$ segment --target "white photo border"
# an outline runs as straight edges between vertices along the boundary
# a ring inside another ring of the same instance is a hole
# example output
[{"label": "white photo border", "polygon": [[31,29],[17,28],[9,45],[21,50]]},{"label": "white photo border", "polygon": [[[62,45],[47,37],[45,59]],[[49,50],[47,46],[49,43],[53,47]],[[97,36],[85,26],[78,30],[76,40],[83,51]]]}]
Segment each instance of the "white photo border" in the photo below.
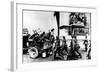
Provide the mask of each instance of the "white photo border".
[{"label": "white photo border", "polygon": [[[41,69],[39,70],[46,69],[51,69],[71,67],[77,67],[88,66],[92,66],[96,65],[97,61],[96,51],[94,39],[96,38],[92,35],[95,35],[94,29],[93,31],[95,25],[96,23],[96,12],[95,8],[83,7],[77,7],[65,6],[49,5],[34,4],[26,3],[13,2],[13,3],[14,9],[13,7],[14,13],[13,11],[14,15],[13,15],[14,20],[13,25],[14,23],[13,30],[13,43],[14,41],[13,48],[13,54],[12,52],[13,57],[11,58],[13,58],[12,62],[13,60],[12,64],[13,62],[12,68],[14,71],[19,70],[17,71],[33,70],[37,69],[37,70]],[[23,10],[25,10],[26,9],[33,10],[37,10],[42,11],[40,10],[53,11],[59,11],[74,12],[78,12],[91,13],[91,27],[90,29],[92,30],[91,33],[91,46],[92,50],[91,51],[92,59],[90,60],[85,60],[69,61],[54,61],[50,62],[52,61],[48,62],[38,62],[23,64],[22,61],[22,25],[23,23],[22,18]]]}]

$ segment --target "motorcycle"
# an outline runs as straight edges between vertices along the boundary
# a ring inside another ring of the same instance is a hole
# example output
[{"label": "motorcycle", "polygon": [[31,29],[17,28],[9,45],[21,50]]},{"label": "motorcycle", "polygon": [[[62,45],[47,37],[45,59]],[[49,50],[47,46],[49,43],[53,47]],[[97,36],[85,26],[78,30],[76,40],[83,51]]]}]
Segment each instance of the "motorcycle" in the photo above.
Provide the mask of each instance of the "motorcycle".
[{"label": "motorcycle", "polygon": [[[30,47],[28,51],[30,57],[34,59],[35,58],[39,58],[39,57],[43,58],[50,57],[48,56],[52,55],[52,48],[53,44],[51,43],[51,39],[49,39],[50,35],[49,38],[45,33],[44,35],[42,34],[39,35],[38,32],[35,36],[33,33],[34,37],[33,35],[29,40],[29,47]],[[42,35],[42,36],[41,37],[41,35]]]}]

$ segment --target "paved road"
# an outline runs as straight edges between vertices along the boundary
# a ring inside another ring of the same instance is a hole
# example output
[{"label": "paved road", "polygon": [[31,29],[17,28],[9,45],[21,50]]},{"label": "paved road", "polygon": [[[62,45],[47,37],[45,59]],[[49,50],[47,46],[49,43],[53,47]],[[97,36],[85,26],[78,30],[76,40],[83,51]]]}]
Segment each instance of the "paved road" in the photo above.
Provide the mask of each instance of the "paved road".
[{"label": "paved road", "polygon": [[[27,63],[36,62],[44,62],[49,61],[53,61],[53,56],[51,56],[47,58],[43,59],[44,58],[39,58],[35,59],[29,58],[31,57],[27,54],[28,55],[23,55],[23,63]],[[80,53],[82,54],[82,58],[78,60],[87,60],[87,56],[86,58],[87,54],[88,53],[84,51],[84,49],[80,49]]]}]

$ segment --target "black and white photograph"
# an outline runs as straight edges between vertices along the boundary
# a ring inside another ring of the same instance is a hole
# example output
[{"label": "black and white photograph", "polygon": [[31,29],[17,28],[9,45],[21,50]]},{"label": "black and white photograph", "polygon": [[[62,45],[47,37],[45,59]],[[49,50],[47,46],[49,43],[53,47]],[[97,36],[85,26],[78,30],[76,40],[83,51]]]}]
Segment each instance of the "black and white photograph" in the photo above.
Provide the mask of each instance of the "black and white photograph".
[{"label": "black and white photograph", "polygon": [[12,70],[22,71],[25,70],[23,71],[31,70],[29,71],[36,70],[58,69],[70,67],[79,67],[92,66],[96,65],[97,61],[97,55],[96,57],[98,47],[94,46],[96,45],[95,40],[95,36],[97,36],[94,30],[96,27],[96,11],[95,7],[84,7],[63,5],[59,5],[39,4],[19,2],[15,2],[13,3],[14,7],[12,13],[13,14],[12,21],[12,45],[13,43],[12,48],[11,54],[12,58],[11,64],[12,62]]},{"label": "black and white photograph", "polygon": [[27,63],[42,62],[59,61],[65,61],[82,60],[91,60],[92,56],[91,55],[91,20],[91,13],[87,12],[76,12],[62,11],[58,11],[40,10],[29,10],[25,9],[27,10],[23,10],[22,15],[22,50],[22,59],[23,63]]}]

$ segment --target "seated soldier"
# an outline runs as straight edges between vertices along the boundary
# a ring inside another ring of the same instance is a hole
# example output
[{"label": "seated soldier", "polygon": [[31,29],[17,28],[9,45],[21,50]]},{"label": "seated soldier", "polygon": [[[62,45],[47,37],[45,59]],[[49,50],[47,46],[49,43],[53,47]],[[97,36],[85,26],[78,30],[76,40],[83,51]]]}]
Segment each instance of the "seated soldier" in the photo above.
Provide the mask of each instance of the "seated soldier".
[{"label": "seated soldier", "polygon": [[70,48],[71,46],[70,52],[68,56],[69,61],[70,60],[74,60],[78,59],[79,56],[81,58],[82,57],[80,52],[79,51],[80,46],[79,45],[77,42],[76,35],[74,38],[73,36],[71,41]]}]

